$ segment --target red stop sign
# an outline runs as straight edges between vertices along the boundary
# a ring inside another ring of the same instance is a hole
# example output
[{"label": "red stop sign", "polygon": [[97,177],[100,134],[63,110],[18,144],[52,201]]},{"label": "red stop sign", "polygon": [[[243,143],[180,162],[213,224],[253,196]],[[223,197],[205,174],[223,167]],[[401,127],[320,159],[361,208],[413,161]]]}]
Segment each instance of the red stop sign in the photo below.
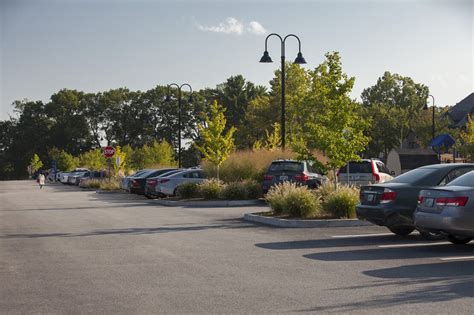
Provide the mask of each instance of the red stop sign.
[{"label": "red stop sign", "polygon": [[115,152],[115,148],[111,146],[108,146],[103,149],[103,153],[106,158],[110,158],[114,156]]}]

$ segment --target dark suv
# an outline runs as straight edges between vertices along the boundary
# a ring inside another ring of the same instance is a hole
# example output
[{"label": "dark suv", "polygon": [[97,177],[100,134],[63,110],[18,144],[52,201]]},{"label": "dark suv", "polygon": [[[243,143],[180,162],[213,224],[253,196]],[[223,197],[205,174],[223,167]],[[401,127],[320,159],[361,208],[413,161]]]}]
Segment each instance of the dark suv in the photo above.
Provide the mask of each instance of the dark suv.
[{"label": "dark suv", "polygon": [[272,162],[264,176],[263,187],[263,192],[267,193],[272,186],[287,181],[294,182],[298,184],[305,185],[311,188],[316,188],[328,180],[326,176],[323,175],[315,169],[312,162],[308,161],[286,160],[276,160]]}]

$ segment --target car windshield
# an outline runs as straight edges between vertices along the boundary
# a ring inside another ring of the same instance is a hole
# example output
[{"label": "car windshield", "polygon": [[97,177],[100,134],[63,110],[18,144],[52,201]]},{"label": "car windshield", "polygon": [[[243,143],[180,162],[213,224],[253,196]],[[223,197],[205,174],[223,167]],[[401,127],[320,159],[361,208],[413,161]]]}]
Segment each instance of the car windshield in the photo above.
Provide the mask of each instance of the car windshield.
[{"label": "car windshield", "polygon": [[472,171],[470,172],[465,174],[452,181],[445,186],[459,186],[474,187],[474,171]]},{"label": "car windshield", "polygon": [[[372,167],[370,162],[368,161],[364,161],[360,162],[350,162],[349,165],[349,173],[372,173]],[[346,165],[340,169],[340,173],[343,174],[348,172],[347,167],[347,165]]]},{"label": "car windshield", "polygon": [[396,183],[413,183],[419,180],[421,180],[433,173],[437,170],[433,168],[419,168],[407,172],[396,177],[392,180],[389,182]]},{"label": "car windshield", "polygon": [[285,172],[289,172],[287,171],[294,172],[299,172],[303,171],[303,164],[299,162],[273,162],[270,167],[269,170],[270,173]]}]

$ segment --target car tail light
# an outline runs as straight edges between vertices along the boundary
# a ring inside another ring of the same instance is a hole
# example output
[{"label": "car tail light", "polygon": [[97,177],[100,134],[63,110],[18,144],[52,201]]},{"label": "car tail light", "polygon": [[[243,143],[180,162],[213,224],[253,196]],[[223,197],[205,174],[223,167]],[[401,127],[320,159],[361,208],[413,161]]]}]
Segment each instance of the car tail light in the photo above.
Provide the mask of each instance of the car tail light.
[{"label": "car tail light", "polygon": [[273,176],[271,175],[264,175],[264,180],[269,180],[270,182],[273,178]]},{"label": "car tail light", "polygon": [[442,197],[436,199],[436,205],[439,206],[450,206],[461,207],[466,205],[468,201],[469,198],[467,197]]},{"label": "car tail light", "polygon": [[422,203],[424,199],[424,197],[420,196],[417,197],[417,202],[418,204],[422,204]]},{"label": "car tail light", "polygon": [[294,176],[296,177],[295,178],[296,181],[305,182],[309,179],[308,175],[307,175],[303,173],[299,175]]},{"label": "car tail light", "polygon": [[375,172],[375,168],[374,163],[375,162],[371,161],[371,165],[373,178],[375,182],[375,183],[379,183],[381,179],[380,175]]},{"label": "car tail light", "polygon": [[132,185],[135,186],[139,186],[139,184],[137,180],[132,180]]},{"label": "car tail light", "polygon": [[393,202],[396,198],[397,194],[395,191],[385,188],[383,192],[380,197],[380,202],[381,204]]},{"label": "car tail light", "polygon": [[147,180],[147,184],[151,186],[155,186],[157,184],[157,180],[153,179],[154,180]]},{"label": "car tail light", "polygon": [[160,183],[165,183],[169,181],[169,179],[162,179],[161,178]]}]

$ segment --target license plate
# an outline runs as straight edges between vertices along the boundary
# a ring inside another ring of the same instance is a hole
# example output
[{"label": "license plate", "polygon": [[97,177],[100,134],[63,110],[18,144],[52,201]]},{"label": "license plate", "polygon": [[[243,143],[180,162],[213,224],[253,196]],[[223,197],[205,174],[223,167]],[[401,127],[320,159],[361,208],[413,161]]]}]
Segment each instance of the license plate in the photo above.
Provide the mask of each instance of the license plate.
[{"label": "license plate", "polygon": [[427,207],[433,207],[434,203],[434,198],[425,198],[424,201],[424,205]]},{"label": "license plate", "polygon": [[366,194],[366,200],[370,202],[373,201],[374,201],[375,197],[375,194]]},{"label": "license plate", "polygon": [[280,176],[279,179],[282,180],[288,180],[288,176]]}]

